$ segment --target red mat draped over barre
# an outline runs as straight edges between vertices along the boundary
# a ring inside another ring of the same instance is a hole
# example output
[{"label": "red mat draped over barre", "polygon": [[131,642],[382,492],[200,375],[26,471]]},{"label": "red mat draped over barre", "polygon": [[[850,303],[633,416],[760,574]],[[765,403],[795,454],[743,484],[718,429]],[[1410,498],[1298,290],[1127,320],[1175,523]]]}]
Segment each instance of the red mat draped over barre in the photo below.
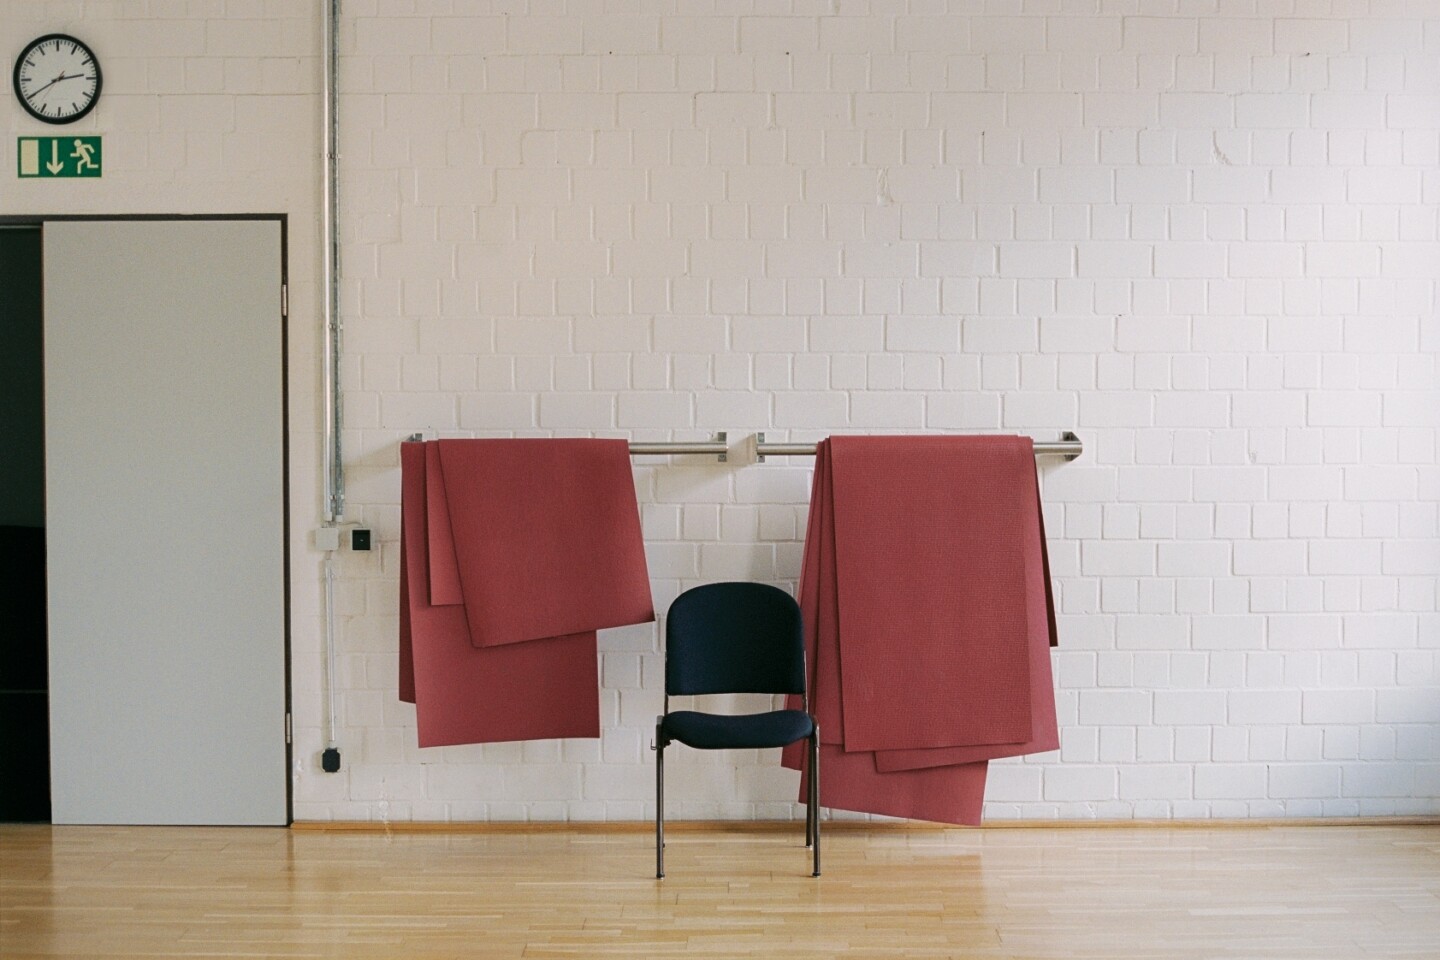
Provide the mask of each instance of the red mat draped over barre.
[{"label": "red mat draped over barre", "polygon": [[627,443],[601,440],[456,440],[403,444],[400,629],[400,697],[416,704],[420,746],[546,738],[599,736],[596,629],[654,620]]},{"label": "red mat draped over barre", "polygon": [[[845,809],[957,823],[979,823],[987,760],[1058,748],[1049,655],[1056,636],[1031,440],[1021,437],[838,437],[819,444],[800,591],[812,677],[811,700],[822,734],[821,804]],[[784,755],[787,766],[798,766],[798,750]]]}]

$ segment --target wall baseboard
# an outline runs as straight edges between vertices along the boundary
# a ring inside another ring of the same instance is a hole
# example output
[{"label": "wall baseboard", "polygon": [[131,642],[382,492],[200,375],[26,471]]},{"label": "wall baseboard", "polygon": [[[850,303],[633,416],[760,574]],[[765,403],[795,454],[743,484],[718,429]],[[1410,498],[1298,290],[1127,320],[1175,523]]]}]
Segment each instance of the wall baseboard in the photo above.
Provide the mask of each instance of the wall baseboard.
[{"label": "wall baseboard", "polygon": [[[1216,819],[1072,820],[995,820],[974,828],[918,821],[870,821],[850,820],[824,821],[824,830],[847,832],[918,832],[971,829],[987,830],[1068,829],[1267,829],[1286,827],[1426,826],[1440,828],[1440,816],[1399,816],[1389,817]],[[541,833],[617,834],[653,832],[654,821],[546,821],[542,822],[482,821],[294,821],[289,829],[299,832],[506,834]],[[666,820],[666,832],[725,833],[779,832],[804,829],[802,820],[720,820],[682,821]]]}]

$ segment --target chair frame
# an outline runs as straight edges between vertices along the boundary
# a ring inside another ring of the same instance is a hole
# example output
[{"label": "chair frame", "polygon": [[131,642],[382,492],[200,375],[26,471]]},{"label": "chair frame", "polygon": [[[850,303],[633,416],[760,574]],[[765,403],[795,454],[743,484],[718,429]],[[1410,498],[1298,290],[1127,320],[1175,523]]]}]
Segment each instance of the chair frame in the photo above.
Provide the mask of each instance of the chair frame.
[{"label": "chair frame", "polygon": [[[801,648],[802,675],[806,681],[802,693],[802,710],[811,717],[812,731],[808,738],[808,773],[806,812],[806,845],[813,853],[813,877],[821,877],[819,794],[819,758],[820,728],[809,708],[809,675],[803,642]],[[664,861],[664,752],[667,744],[662,732],[663,721],[670,712],[670,696],[668,686],[664,694],[663,713],[657,716],[653,749],[656,753],[656,879],[665,878]]]}]

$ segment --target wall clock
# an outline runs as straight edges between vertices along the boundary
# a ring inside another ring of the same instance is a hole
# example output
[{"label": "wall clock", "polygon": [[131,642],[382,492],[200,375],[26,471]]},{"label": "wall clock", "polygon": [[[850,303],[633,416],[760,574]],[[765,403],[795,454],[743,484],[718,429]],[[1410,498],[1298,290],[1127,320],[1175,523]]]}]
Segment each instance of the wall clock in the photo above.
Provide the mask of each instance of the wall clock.
[{"label": "wall clock", "polygon": [[98,59],[88,46],[71,36],[56,33],[39,37],[26,45],[16,60],[13,75],[13,86],[20,103],[31,116],[48,123],[59,124],[74,122],[89,113],[97,103],[101,91],[102,77]]}]

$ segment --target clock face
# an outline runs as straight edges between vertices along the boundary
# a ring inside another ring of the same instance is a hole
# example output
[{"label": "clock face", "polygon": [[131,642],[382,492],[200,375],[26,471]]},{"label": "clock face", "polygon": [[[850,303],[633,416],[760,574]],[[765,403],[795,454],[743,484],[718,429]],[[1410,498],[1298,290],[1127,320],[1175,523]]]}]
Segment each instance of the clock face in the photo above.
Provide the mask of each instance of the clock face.
[{"label": "clock face", "polygon": [[90,49],[80,41],[64,34],[51,34],[37,39],[28,44],[16,60],[13,77],[14,90],[22,105],[34,117],[45,122],[58,124],[72,122],[86,115],[98,101],[102,79],[98,60]]}]

